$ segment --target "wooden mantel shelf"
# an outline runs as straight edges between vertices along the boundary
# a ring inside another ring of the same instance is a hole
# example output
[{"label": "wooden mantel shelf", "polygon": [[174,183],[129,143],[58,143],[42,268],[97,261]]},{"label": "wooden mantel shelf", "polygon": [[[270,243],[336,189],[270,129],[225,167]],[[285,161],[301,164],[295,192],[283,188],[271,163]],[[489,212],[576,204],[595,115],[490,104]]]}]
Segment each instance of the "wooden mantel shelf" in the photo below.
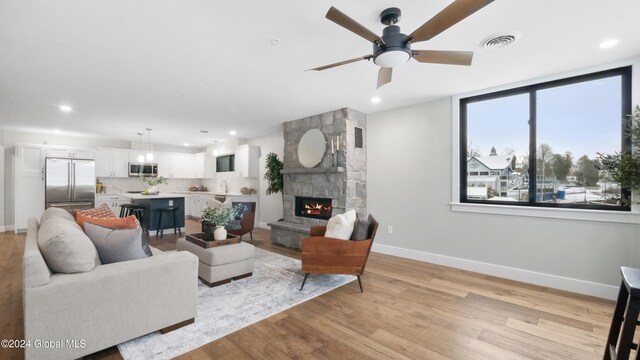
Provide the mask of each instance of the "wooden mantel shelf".
[{"label": "wooden mantel shelf", "polygon": [[344,167],[322,167],[324,168],[296,169],[282,169],[280,174],[312,174],[333,173],[341,173],[345,171]]}]

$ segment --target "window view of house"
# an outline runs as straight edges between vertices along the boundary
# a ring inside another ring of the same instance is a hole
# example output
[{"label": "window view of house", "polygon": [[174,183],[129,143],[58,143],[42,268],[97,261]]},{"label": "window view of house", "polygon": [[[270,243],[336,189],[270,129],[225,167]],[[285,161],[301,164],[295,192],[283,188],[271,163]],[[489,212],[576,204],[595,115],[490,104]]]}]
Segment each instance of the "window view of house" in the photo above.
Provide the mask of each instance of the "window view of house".
[{"label": "window view of house", "polygon": [[627,86],[630,69],[624,68],[499,93],[483,95],[461,100],[461,132],[465,138],[461,138],[462,153],[467,155],[461,163],[463,169],[461,201],[507,202],[522,205],[534,205],[589,208],[623,208],[620,198],[628,195],[606,172],[599,170],[597,159],[599,153],[611,154],[621,151],[628,135],[623,130],[630,100],[630,92]]}]

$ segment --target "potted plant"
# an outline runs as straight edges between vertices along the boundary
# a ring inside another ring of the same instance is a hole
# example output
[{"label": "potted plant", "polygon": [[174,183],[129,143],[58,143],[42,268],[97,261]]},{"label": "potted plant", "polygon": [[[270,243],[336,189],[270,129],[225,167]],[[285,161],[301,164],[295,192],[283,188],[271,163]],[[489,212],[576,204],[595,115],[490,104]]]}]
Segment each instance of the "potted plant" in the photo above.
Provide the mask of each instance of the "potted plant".
[{"label": "potted plant", "polygon": [[[609,177],[614,181],[619,183],[622,187],[634,191],[640,191],[640,106],[636,106],[633,113],[628,116],[629,122],[624,130],[630,135],[631,141],[631,149],[621,153],[607,154],[598,153],[597,164],[598,169],[606,172]],[[632,202],[624,198],[620,200],[628,205]]]},{"label": "potted plant", "polygon": [[265,164],[265,172],[264,179],[267,180],[268,186],[266,190],[266,195],[275,194],[283,190],[283,176],[281,173],[282,167],[283,169],[283,164],[275,153],[272,152],[266,155]]},{"label": "potted plant", "polygon": [[224,227],[233,221],[234,221],[239,211],[239,207],[237,204],[236,206],[220,208],[214,207],[208,207],[203,210],[201,220],[200,220],[203,224],[203,240],[223,240],[227,238],[227,231]]},{"label": "potted plant", "polygon": [[145,189],[144,194],[158,194],[157,185],[162,184],[166,184],[169,182],[168,181],[165,177],[162,176],[158,177],[142,177],[142,182],[149,186]]},{"label": "potted plant", "polygon": [[[265,171],[264,178],[267,182],[268,185],[266,191],[266,195],[276,194],[283,191],[284,182],[283,179],[283,174],[280,172],[283,168],[283,162],[278,158],[277,154],[272,152],[266,155],[265,164]],[[284,197],[282,200],[284,205]],[[283,221],[282,217],[279,221]]]}]

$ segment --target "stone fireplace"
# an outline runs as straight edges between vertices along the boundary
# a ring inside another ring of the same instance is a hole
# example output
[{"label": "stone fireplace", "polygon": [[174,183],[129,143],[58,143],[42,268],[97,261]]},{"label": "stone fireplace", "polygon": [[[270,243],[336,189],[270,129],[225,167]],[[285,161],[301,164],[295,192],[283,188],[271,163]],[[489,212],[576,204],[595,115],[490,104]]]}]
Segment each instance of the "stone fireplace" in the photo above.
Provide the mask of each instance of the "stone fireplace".
[{"label": "stone fireplace", "polygon": [[[354,209],[359,213],[366,214],[366,115],[348,108],[338,110],[283,123],[284,147],[283,167],[284,183],[283,195],[284,205],[283,221],[269,224],[272,230],[272,242],[294,248],[299,248],[301,239],[309,236],[309,227],[316,225],[325,225],[330,217],[344,212],[348,209]],[[325,154],[319,164],[312,168],[304,168],[298,160],[298,144],[303,135],[310,129],[318,129],[322,131],[327,142]],[[332,140],[335,147],[332,155]],[[339,142],[339,151],[335,149]]]}]

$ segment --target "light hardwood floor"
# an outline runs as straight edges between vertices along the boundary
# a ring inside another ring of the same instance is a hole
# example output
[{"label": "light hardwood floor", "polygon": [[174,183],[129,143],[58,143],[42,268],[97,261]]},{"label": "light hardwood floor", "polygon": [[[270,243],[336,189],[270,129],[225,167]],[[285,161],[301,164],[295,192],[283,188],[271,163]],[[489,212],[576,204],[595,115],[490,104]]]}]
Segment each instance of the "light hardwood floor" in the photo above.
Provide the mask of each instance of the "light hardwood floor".
[{"label": "light hardwood floor", "polygon": [[[183,355],[179,359],[365,359],[476,359],[480,360],[513,359],[601,359],[614,303],[609,301],[381,254],[372,253],[363,278],[364,293],[360,293],[356,281],[261,321]],[[23,337],[22,317],[21,260],[24,244],[24,234],[0,233],[0,339],[18,339]],[[299,252],[270,244],[268,230],[258,229],[254,233],[254,246],[298,258]],[[174,249],[177,237],[172,234],[160,239],[151,236],[150,244],[164,250]],[[88,357],[96,359],[121,359],[118,349],[114,347]],[[23,351],[0,349],[0,359],[22,358]],[[199,224],[191,219],[187,224],[188,232],[196,232]]]}]

